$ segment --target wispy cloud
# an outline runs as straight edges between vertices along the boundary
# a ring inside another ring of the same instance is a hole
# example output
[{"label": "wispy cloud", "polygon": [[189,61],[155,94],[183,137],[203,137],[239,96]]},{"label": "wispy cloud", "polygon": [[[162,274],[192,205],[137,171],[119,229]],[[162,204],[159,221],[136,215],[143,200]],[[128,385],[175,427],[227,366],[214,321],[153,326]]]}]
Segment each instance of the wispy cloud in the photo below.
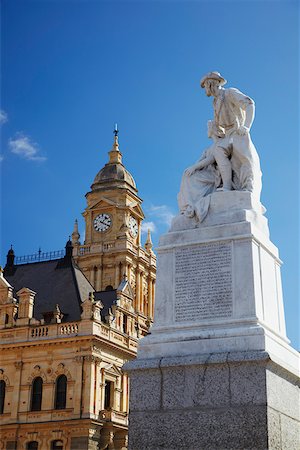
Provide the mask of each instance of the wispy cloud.
[{"label": "wispy cloud", "polygon": [[166,225],[170,226],[173,218],[175,216],[170,207],[166,205],[152,205],[148,208],[148,212],[150,216],[154,218],[159,222]]},{"label": "wispy cloud", "polygon": [[12,153],[16,154],[20,156],[25,159],[33,161],[39,161],[41,162],[46,160],[47,158],[38,154],[40,150],[38,144],[34,142],[31,138],[27,136],[22,133],[17,133],[16,138],[10,138],[8,142],[9,147]]},{"label": "wispy cloud", "polygon": [[8,116],[6,112],[4,110],[0,110],[0,123],[1,125],[7,122],[8,120]]},{"label": "wispy cloud", "polygon": [[144,234],[148,232],[148,228],[151,232],[151,233],[155,233],[156,231],[156,227],[154,223],[155,222],[150,221],[148,222],[143,222],[141,227],[141,231],[143,235]]},{"label": "wispy cloud", "polygon": [[0,158],[0,164],[4,159],[4,157],[1,153]]}]

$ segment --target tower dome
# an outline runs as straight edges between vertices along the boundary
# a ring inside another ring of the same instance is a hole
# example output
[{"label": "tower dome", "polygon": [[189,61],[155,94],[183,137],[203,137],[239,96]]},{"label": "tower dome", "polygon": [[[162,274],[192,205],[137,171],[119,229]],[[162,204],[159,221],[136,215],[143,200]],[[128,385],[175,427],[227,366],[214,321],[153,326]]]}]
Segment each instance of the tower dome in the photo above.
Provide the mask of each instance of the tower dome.
[{"label": "tower dome", "polygon": [[109,161],[97,174],[91,187],[92,190],[102,189],[106,188],[108,183],[111,185],[115,184],[118,187],[122,187],[130,189],[137,193],[136,184],[133,177],[125,167],[122,163],[122,155],[119,149],[118,138],[118,131],[119,130],[115,129],[114,134],[114,141],[113,146],[109,154]]}]

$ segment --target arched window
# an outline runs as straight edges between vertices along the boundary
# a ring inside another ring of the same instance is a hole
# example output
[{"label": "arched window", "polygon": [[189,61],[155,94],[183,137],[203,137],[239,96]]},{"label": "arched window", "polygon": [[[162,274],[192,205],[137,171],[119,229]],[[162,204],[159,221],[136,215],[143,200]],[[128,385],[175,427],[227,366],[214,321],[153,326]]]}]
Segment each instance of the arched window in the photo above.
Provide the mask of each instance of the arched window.
[{"label": "arched window", "polygon": [[0,414],[3,414],[4,410],[5,392],[6,388],[6,384],[4,380],[1,380],[0,383]]},{"label": "arched window", "polygon": [[106,285],[105,291],[113,291],[114,289],[112,285],[108,285],[107,287]]},{"label": "arched window", "polygon": [[26,450],[38,450],[38,442],[36,441],[30,441],[32,442],[27,443],[26,448]]},{"label": "arched window", "polygon": [[41,410],[42,398],[42,393],[43,381],[41,377],[36,377],[38,378],[35,378],[32,384],[31,404],[31,411],[39,411]]},{"label": "arched window", "polygon": [[63,450],[63,442],[60,440],[56,440],[51,442],[51,450]]},{"label": "arched window", "polygon": [[67,384],[67,377],[64,375],[60,375],[56,380],[56,384],[55,403],[55,409],[65,409],[66,407]]}]

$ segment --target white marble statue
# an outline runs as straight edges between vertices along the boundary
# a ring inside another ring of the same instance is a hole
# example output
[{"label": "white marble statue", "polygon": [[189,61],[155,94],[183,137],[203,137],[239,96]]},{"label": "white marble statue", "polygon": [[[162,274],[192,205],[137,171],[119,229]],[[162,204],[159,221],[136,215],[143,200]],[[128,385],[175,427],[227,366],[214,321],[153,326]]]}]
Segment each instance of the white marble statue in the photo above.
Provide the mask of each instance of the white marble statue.
[{"label": "white marble statue", "polygon": [[195,216],[201,222],[207,214],[210,200],[207,196],[217,190],[229,191],[234,190],[251,192],[259,202],[261,187],[261,173],[258,155],[250,137],[250,129],[254,119],[255,107],[253,100],[235,88],[224,89],[222,86],[227,82],[218,72],[210,72],[202,78],[200,84],[205,90],[207,96],[214,96],[214,120],[208,122],[208,136],[214,140],[213,145],[205,150],[199,161],[184,171],[178,197],[179,209],[187,217]]}]

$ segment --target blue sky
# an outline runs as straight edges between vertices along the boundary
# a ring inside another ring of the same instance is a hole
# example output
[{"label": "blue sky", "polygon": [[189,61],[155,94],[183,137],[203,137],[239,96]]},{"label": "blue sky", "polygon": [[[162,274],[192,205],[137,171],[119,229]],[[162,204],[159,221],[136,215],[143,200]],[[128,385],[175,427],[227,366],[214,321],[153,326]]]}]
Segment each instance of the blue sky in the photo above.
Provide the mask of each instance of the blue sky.
[{"label": "blue sky", "polygon": [[2,159],[2,264],[11,243],[17,255],[34,253],[40,246],[44,251],[62,249],[72,231],[74,219],[78,217],[80,233],[85,229],[81,213],[85,207],[85,196],[96,173],[107,161],[113,138],[112,132],[115,121],[120,127],[120,145],[125,165],[135,178],[143,204],[147,222],[152,222],[154,244],[158,243],[159,235],[167,230],[169,218],[177,212],[176,198],[183,170],[197,159],[209,142],[206,135],[206,121],[212,117],[212,105],[199,86],[199,79],[210,70],[219,70],[232,86],[237,87],[256,101],[256,116],[252,129],[252,138],[260,156],[263,175],[262,203],[266,206],[272,240],[279,248],[283,265],[282,274],[288,335],[295,347],[299,347],[298,323],[299,311],[298,259],[299,239],[299,7],[298,1],[85,1],[1,0],[1,108],[3,112],[1,133]]}]

